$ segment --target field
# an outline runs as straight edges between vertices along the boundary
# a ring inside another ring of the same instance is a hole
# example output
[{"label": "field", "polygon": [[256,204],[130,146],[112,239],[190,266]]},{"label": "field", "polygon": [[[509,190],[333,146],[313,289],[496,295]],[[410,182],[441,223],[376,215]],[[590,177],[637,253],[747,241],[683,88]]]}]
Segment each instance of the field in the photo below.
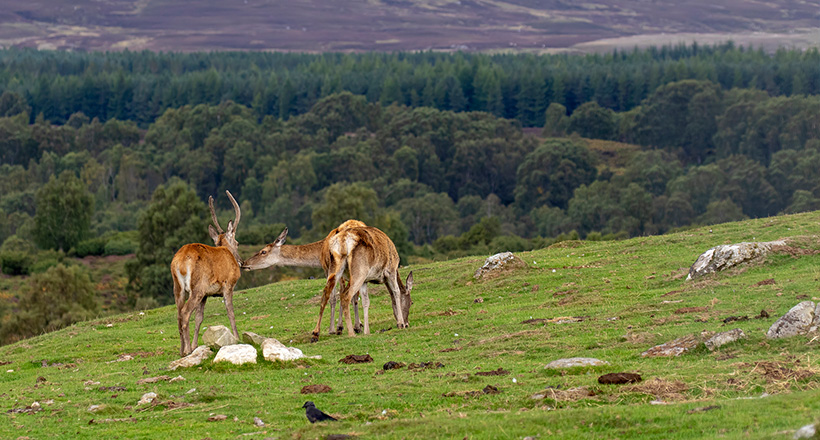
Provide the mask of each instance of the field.
[{"label": "field", "polygon": [[817,0],[760,2],[734,0],[715,3],[701,0],[685,2],[665,0],[647,2],[639,0],[586,2],[514,0],[498,1],[439,0],[379,1],[276,1],[246,0],[228,3],[214,0],[193,2],[142,0],[137,1],[109,0],[6,0],[0,15],[0,45],[65,50],[146,50],[161,51],[261,50],[321,52],[326,51],[468,50],[495,51],[576,52],[609,51],[614,47],[630,48],[649,44],[734,41],[772,49],[779,47],[815,47],[819,44],[817,15],[820,5]]},{"label": "field", "polygon": [[[415,279],[409,329],[397,330],[383,286],[372,288],[371,335],[350,337],[322,334],[320,341],[311,345],[309,333],[315,323],[321,280],[285,281],[236,293],[234,301],[239,329],[273,337],[323,359],[246,365],[239,367],[207,361],[200,367],[168,371],[167,364],[178,358],[179,342],[173,306],[88,322],[0,348],[1,438],[239,438],[324,438],[333,433],[365,438],[673,438],[790,438],[796,428],[818,421],[820,364],[816,352],[820,339],[810,335],[769,341],[764,334],[774,321],[800,301],[816,299],[820,274],[818,263],[820,212],[739,222],[617,242],[563,242],[546,249],[518,254],[528,266],[480,281],[472,277],[485,255],[402,268],[402,277],[412,270]],[[760,262],[694,281],[685,281],[687,270],[700,253],[718,244],[771,240],[789,238],[792,252],[772,255]],[[644,358],[641,353],[655,345],[683,336],[725,331],[741,327],[748,337],[712,352],[702,346],[679,357]],[[548,370],[543,367],[552,360],[575,356],[599,358],[610,363],[600,367]],[[307,399],[342,421],[310,425],[301,406]],[[637,372],[644,379],[636,384],[600,385],[596,378],[610,372]],[[209,301],[204,325],[228,325],[224,309],[218,300]],[[348,365],[337,362],[349,354],[369,354],[375,362]],[[305,395],[299,392],[307,385],[328,385],[331,392]],[[141,379],[163,376],[185,380],[138,384]],[[136,404],[147,391],[159,395],[153,404]],[[385,371],[381,366],[390,361],[406,363],[404,368]],[[256,416],[266,425],[253,424]]]}]

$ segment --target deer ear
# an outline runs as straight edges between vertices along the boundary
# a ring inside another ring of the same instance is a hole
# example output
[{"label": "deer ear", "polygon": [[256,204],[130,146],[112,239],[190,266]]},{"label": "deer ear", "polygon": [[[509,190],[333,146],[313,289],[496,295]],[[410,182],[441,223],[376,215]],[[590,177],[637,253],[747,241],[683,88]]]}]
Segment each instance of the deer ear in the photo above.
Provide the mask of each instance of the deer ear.
[{"label": "deer ear", "polygon": [[211,237],[215,244],[217,243],[219,234],[218,234],[216,229],[211,225],[209,225],[208,228],[210,237]]},{"label": "deer ear", "polygon": [[288,232],[288,228],[285,228],[273,243],[274,246],[281,246],[285,242]]},{"label": "deer ear", "polygon": [[412,270],[408,275],[405,283],[406,287],[406,291],[408,292],[412,289],[414,281]]}]

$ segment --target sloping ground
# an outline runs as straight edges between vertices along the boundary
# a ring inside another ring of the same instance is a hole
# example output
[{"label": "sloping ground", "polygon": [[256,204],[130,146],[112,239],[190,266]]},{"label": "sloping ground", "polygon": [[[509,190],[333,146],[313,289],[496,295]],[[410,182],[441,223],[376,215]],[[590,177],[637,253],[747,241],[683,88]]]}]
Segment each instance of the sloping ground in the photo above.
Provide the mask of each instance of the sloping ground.
[{"label": "sloping ground", "polygon": [[[201,368],[167,371],[168,364],[177,358],[179,345],[174,308],[168,307],[78,324],[64,330],[0,348],[0,418],[0,438],[320,438],[333,433],[368,438],[636,438],[790,438],[795,429],[816,420],[820,404],[820,363],[816,354],[819,339],[810,335],[769,341],[764,334],[771,324],[798,302],[817,296],[818,256],[808,252],[769,256],[765,261],[686,283],[687,269],[702,252],[718,244],[791,238],[791,246],[820,249],[820,211],[695,229],[674,234],[615,242],[562,242],[550,248],[518,254],[528,266],[481,282],[472,277],[485,255],[401,269],[403,277],[412,268],[415,280],[409,330],[395,330],[389,301],[382,286],[372,288],[371,336],[322,336],[317,344],[308,343],[318,310],[313,299],[321,291],[321,280],[287,281],[237,293],[234,302],[239,329],[273,337],[323,359],[236,367],[206,361]],[[690,335],[725,331],[740,327],[749,337],[711,352],[701,347],[675,358],[644,358],[640,354],[654,345]],[[549,361],[568,357],[594,357],[610,363],[601,367],[545,370]],[[312,426],[305,418],[302,404],[307,400],[341,421]],[[597,376],[615,372],[639,373],[644,381],[625,385],[600,385]],[[228,324],[220,300],[209,301],[204,325]],[[375,362],[349,365],[337,361],[351,354],[371,356]],[[328,385],[331,391],[307,396],[300,392],[307,385]],[[137,405],[142,394],[156,392],[155,403]],[[137,381],[163,375],[182,379],[145,383]],[[403,368],[384,370],[381,365],[391,361],[405,363]],[[256,416],[266,425],[253,424]]]},{"label": "sloping ground", "polygon": [[[626,0],[589,2],[513,0],[506,1],[434,0],[382,1],[287,1],[239,0],[232,2],[213,0],[194,1],[120,0],[6,0],[0,15],[0,41],[1,45],[77,50],[273,50],[288,51],[453,50],[550,50],[571,48],[582,50],[610,49],[616,38],[629,37],[621,47],[642,45],[641,35],[656,35],[647,41],[656,41],[658,34],[684,34],[687,44],[703,33],[742,42],[753,33],[765,33],[764,43],[779,42],[784,45],[818,44],[817,35],[802,37],[805,31],[818,28],[820,1],[799,1],[750,2],[738,0],[716,3],[700,0],[691,2]],[[604,39],[603,45],[575,45]]]}]

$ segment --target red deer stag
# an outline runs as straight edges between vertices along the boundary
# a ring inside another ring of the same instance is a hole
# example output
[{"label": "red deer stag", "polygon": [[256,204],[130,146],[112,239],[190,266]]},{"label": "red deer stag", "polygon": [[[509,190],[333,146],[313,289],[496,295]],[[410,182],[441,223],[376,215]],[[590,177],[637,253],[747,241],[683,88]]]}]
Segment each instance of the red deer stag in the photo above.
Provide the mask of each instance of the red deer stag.
[{"label": "red deer stag", "polygon": [[[174,284],[174,296],[177,309],[178,324],[181,341],[180,355],[185,356],[197,347],[200,328],[203,320],[206,301],[209,296],[223,296],[233,335],[239,338],[235,320],[232,299],[233,289],[241,274],[240,267],[242,262],[237,249],[238,244],[235,238],[236,229],[241,217],[240,207],[229,191],[226,192],[235,210],[235,220],[229,222],[224,232],[218,222],[213,203],[213,197],[209,197],[209,206],[213,222],[216,228],[209,224],[209,233],[216,247],[195,243],[185,245],[177,251],[170,266]],[[189,324],[191,315],[196,310],[194,339],[190,341]]]},{"label": "red deer stag", "polygon": [[[251,257],[245,260],[242,269],[247,270],[255,270],[278,266],[313,267],[322,267],[327,274],[327,267],[323,266],[330,261],[322,260],[323,250],[328,239],[343,230],[355,227],[367,227],[363,222],[351,219],[346,221],[330,232],[323,240],[303,245],[284,245],[288,231],[286,227],[275,241],[267,245]],[[334,290],[330,297],[331,314],[332,318],[329,329],[329,334],[334,334],[337,330],[335,326],[335,305],[338,295],[338,291]],[[367,298],[366,285],[360,289],[361,298]],[[359,325],[358,309],[354,304],[357,325]],[[341,328],[341,309],[340,307],[339,325],[339,332]]]},{"label": "red deer stag", "polygon": [[[322,254],[322,259],[328,261],[322,265],[327,267],[327,281],[324,289],[318,322],[312,334],[312,342],[317,341],[323,312],[330,295],[340,278],[346,274],[350,284],[341,292],[341,306],[349,336],[355,335],[351,320],[349,307],[354,294],[360,290],[367,282],[381,283],[385,284],[390,295],[394,313],[399,328],[409,328],[409,308],[411,304],[410,292],[413,286],[412,271],[408,276],[404,286],[399,277],[399,257],[395,246],[388,236],[375,227],[356,227],[343,230],[325,240],[326,250]],[[364,322],[364,333],[369,335],[369,297],[362,295]]]}]

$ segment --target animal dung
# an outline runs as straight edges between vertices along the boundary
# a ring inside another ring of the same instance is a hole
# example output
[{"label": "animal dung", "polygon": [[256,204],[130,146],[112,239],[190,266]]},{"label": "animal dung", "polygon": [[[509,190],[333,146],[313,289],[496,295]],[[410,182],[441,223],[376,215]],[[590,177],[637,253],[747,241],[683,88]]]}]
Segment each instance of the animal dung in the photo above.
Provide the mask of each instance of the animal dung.
[{"label": "animal dung", "polygon": [[638,374],[632,373],[621,372],[619,373],[611,373],[603,375],[598,378],[598,382],[601,384],[621,384],[636,383],[642,381],[642,377]]},{"label": "animal dung", "polygon": [[350,364],[363,363],[368,363],[374,361],[372,357],[368,354],[362,355],[355,355],[351,354],[339,360],[340,363]]}]

